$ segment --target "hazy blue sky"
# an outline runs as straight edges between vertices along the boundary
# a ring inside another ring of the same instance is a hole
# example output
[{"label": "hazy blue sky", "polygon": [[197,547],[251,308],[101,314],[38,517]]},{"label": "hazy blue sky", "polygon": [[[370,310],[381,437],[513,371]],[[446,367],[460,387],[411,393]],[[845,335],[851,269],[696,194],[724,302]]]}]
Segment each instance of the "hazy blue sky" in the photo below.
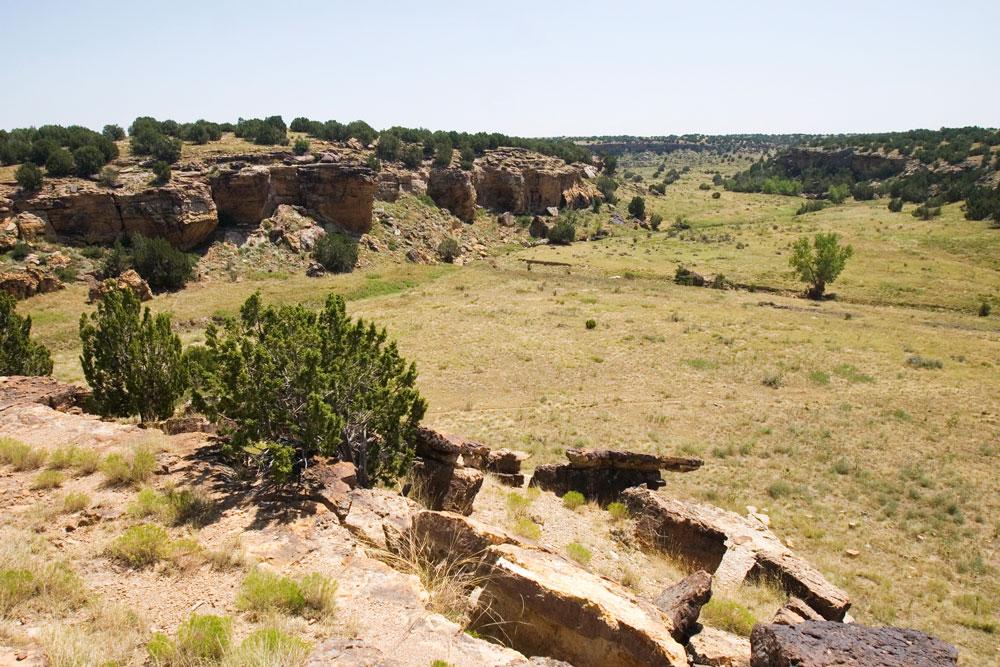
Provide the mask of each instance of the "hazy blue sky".
[{"label": "hazy blue sky", "polygon": [[392,2],[163,0],[86,1],[0,0],[0,128],[52,123],[100,126],[111,121],[127,126],[136,115],[217,121],[274,114],[346,121],[361,118],[380,128],[396,124],[437,129],[494,130],[523,135],[867,131],[1000,123],[1000,4],[997,0],[785,2],[771,1],[517,1]]}]

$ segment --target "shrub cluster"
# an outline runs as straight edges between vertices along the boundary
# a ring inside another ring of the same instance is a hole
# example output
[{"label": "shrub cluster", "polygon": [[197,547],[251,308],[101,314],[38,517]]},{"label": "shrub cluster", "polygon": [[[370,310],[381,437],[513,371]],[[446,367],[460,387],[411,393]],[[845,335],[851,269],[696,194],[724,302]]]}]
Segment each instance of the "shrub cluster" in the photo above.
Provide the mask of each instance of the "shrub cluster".
[{"label": "shrub cluster", "polygon": [[30,317],[17,315],[15,298],[6,293],[0,291],[0,376],[14,375],[41,376],[51,374],[53,365],[49,351],[45,346],[31,339],[30,334],[32,325]]},{"label": "shrub cluster", "polygon": [[313,251],[313,258],[328,271],[335,273],[344,273],[352,271],[358,259],[358,244],[356,240],[345,234],[335,232],[326,234],[316,241]]},{"label": "shrub cluster", "polygon": [[287,128],[281,116],[271,116],[264,119],[239,119],[234,129],[235,135],[259,145],[288,145]]}]

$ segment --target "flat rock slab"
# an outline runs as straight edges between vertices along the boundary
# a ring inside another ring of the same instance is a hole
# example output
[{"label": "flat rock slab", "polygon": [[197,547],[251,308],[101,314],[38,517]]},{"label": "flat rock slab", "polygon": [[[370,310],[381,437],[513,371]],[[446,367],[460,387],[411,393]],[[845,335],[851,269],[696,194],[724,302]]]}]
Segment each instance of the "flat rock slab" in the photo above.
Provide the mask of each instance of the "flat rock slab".
[{"label": "flat rock slab", "polygon": [[603,505],[619,500],[623,491],[630,488],[644,485],[650,488],[661,488],[665,483],[657,470],[602,468],[582,468],[567,464],[558,465],[546,464],[537,466],[532,476],[530,485],[561,496],[571,491],[579,492],[589,500],[594,500]]},{"label": "flat rock slab", "polygon": [[59,410],[66,410],[82,407],[84,401],[90,392],[82,387],[57,381],[50,377],[4,376],[0,378],[0,412],[17,405],[40,404]]},{"label": "flat rock slab", "polygon": [[826,580],[824,576],[807,562],[792,553],[756,515],[746,518],[721,508],[664,497],[648,489],[633,488],[623,491],[622,499],[636,518],[635,535],[640,543],[693,563],[715,575],[716,584],[721,588],[738,586],[748,579],[774,581],[790,594],[800,598],[825,619],[842,621],[851,603],[846,593]]},{"label": "flat rock slab", "polygon": [[681,472],[687,472],[699,469],[703,464],[702,459],[665,456],[618,450],[596,449],[568,449],[565,453],[571,466],[579,468],[610,468],[622,470],[645,470],[649,471],[666,470]]},{"label": "flat rock slab", "polygon": [[116,448],[122,448],[141,443],[153,437],[162,436],[160,431],[141,429],[135,426],[103,421],[92,415],[65,413],[39,403],[13,405],[0,412],[0,436],[6,436],[33,446],[48,449],[69,445],[91,448],[101,453]]},{"label": "flat rock slab", "polygon": [[952,667],[958,664],[958,653],[954,646],[918,631],[891,627],[874,628],[852,623],[842,623],[826,621],[805,621],[796,625],[756,625],[751,634],[751,667],[923,667]]}]

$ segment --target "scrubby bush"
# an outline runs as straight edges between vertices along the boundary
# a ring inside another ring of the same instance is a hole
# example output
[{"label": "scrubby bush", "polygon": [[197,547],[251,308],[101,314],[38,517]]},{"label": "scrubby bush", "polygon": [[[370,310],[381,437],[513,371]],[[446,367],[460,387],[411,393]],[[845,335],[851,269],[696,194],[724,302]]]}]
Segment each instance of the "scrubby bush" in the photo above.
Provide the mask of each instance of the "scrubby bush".
[{"label": "scrubby bush", "polygon": [[443,133],[434,139],[433,145],[434,165],[440,167],[446,167],[450,166],[453,155],[453,144],[450,137]]},{"label": "scrubby bush", "polygon": [[563,245],[569,245],[575,241],[576,231],[576,227],[573,221],[565,218],[559,218],[555,223],[549,232],[548,237],[550,244]]},{"label": "scrubby bush", "polygon": [[151,145],[149,153],[155,160],[167,163],[168,165],[176,162],[180,159],[182,152],[182,142],[178,139],[161,135],[156,138]]},{"label": "scrubby bush", "polygon": [[992,308],[990,303],[983,301],[980,306],[977,313],[979,317],[988,317],[991,313]]},{"label": "scrubby bush", "polygon": [[809,200],[801,204],[795,215],[802,215],[814,212],[817,212],[822,210],[828,206],[827,202],[823,200]]},{"label": "scrubby bush", "polygon": [[585,504],[586,500],[582,493],[575,491],[568,491],[562,498],[563,506],[571,510],[575,510]]},{"label": "scrubby bush", "polygon": [[106,166],[99,172],[98,181],[102,186],[111,188],[116,187],[119,183],[119,174],[118,170],[110,166]]},{"label": "scrubby bush", "polygon": [[416,367],[403,359],[385,332],[364,321],[348,318],[342,297],[330,295],[323,309],[315,313],[300,305],[264,306],[258,293],[244,303],[238,319],[229,321],[223,330],[210,325],[206,333],[207,362],[200,368],[194,391],[194,403],[202,412],[227,424],[225,430],[231,437],[227,450],[231,456],[257,468],[270,484],[283,484],[294,480],[304,464],[319,453],[355,463],[360,485],[395,481],[412,463],[414,435],[427,406],[416,388]]},{"label": "scrubby bush", "polygon": [[328,271],[336,273],[343,273],[352,271],[357,262],[358,254],[358,245],[356,240],[346,234],[336,233],[328,233],[317,240],[313,250],[313,258]]},{"label": "scrubby bush", "polygon": [[839,236],[835,233],[817,234],[811,244],[807,237],[800,238],[793,246],[789,264],[800,278],[811,285],[806,296],[815,299],[821,298],[828,283],[832,283],[840,274],[853,253],[852,246],[839,246]]},{"label": "scrubby bush", "polygon": [[592,555],[591,551],[581,544],[577,542],[573,542],[568,544],[566,548],[567,554],[570,558],[581,565],[585,566],[589,564],[592,559]]},{"label": "scrubby bush", "polygon": [[263,616],[275,611],[291,615],[297,615],[309,618],[316,618],[332,613],[334,606],[334,596],[337,586],[336,581],[317,573],[307,575],[298,581],[257,567],[246,576],[237,595],[236,604],[238,609],[249,612],[255,617]]},{"label": "scrubby bush", "polygon": [[911,214],[915,217],[924,220],[929,220],[940,216],[942,212],[941,206],[935,206],[928,203],[924,203],[914,209]]},{"label": "scrubby bush", "polygon": [[49,351],[44,345],[32,340],[30,335],[32,324],[30,317],[17,315],[15,298],[6,293],[0,291],[0,376],[18,375],[35,376],[43,376],[51,374],[53,365]]},{"label": "scrubby bush", "polygon": [[592,319],[588,319],[585,323],[585,328],[588,330],[592,330],[596,328],[597,324],[596,320]]},{"label": "scrubby bush", "polygon": [[88,177],[98,172],[105,163],[104,157],[98,149],[93,146],[87,145],[76,149],[73,153],[73,158],[76,168],[77,175],[84,177]]},{"label": "scrubby bush", "polygon": [[104,552],[108,557],[132,568],[141,568],[150,566],[169,557],[171,548],[171,541],[166,529],[153,524],[140,524],[129,528],[109,545]]},{"label": "scrubby bush", "polygon": [[616,192],[618,185],[614,178],[604,175],[600,175],[595,181],[595,185],[602,194],[606,202],[612,204],[618,201],[615,192]]},{"label": "scrubby bush", "polygon": [[875,198],[875,188],[870,183],[862,181],[855,184],[852,189],[852,195],[855,200],[860,201],[867,201]]},{"label": "scrubby bush", "polygon": [[627,506],[620,502],[615,502],[609,503],[606,509],[614,522],[621,521],[627,519],[630,515]]},{"label": "scrubby bush", "polygon": [[387,161],[395,161],[399,156],[401,145],[401,141],[397,134],[384,132],[380,135],[376,150],[376,155],[381,159]]},{"label": "scrubby bush", "polygon": [[401,151],[401,159],[405,167],[411,169],[419,168],[423,160],[423,153],[420,147],[416,145],[408,145]]},{"label": "scrubby bush", "polygon": [[175,248],[165,238],[148,238],[136,233],[131,240],[131,265],[153,290],[175,290],[183,288],[193,275],[195,260],[192,256]]},{"label": "scrubby bush", "polygon": [[105,255],[101,265],[101,277],[104,279],[114,278],[119,276],[132,267],[132,258],[128,252],[122,244],[120,240],[116,240],[115,244],[109,252]]},{"label": "scrubby bush", "polygon": [[447,237],[441,241],[438,247],[438,256],[444,261],[451,263],[461,254],[461,248],[457,240],[451,237]]},{"label": "scrubby bush", "polygon": [[628,213],[633,217],[641,220],[645,218],[645,200],[639,196],[635,196],[630,202],[628,206]]},{"label": "scrubby bush", "polygon": [[702,183],[700,184],[699,185],[699,190],[706,191],[711,190],[711,185],[708,183]]},{"label": "scrubby bush", "polygon": [[663,218],[661,214],[657,213],[653,213],[650,217],[649,223],[652,230],[658,231],[662,222]]},{"label": "scrubby bush", "polygon": [[896,213],[901,212],[903,207],[903,199],[899,197],[893,197],[889,202],[887,206],[889,211]]},{"label": "scrubby bush", "polygon": [[617,156],[611,155],[607,155],[604,159],[603,169],[604,173],[610,175],[614,174],[617,168],[618,162]]},{"label": "scrubby bush", "polygon": [[112,141],[118,141],[125,138],[125,132],[123,128],[117,125],[110,124],[104,126],[102,130],[102,135]]},{"label": "scrubby bush", "polygon": [[164,161],[159,160],[152,163],[151,170],[153,171],[154,177],[152,183],[156,185],[164,185],[169,182],[172,176],[172,171],[170,165]]},{"label": "scrubby bush", "polygon": [[15,180],[22,189],[27,192],[34,192],[41,188],[43,181],[43,175],[39,167],[30,162],[25,162],[15,171]]},{"label": "scrubby bush", "polygon": [[178,627],[176,640],[172,640],[163,632],[155,632],[147,645],[147,652],[152,663],[158,667],[179,667],[191,665],[204,665],[217,664],[226,654],[231,644],[232,634],[232,619],[222,616],[193,614]]},{"label": "scrubby bush", "polygon": [[715,199],[720,199],[721,197],[721,193],[717,191],[712,193],[712,198]]},{"label": "scrubby bush", "polygon": [[[97,465],[105,479],[105,483],[110,486],[137,486],[147,481],[152,475],[156,467],[156,456],[148,445],[139,445],[126,452],[113,452],[109,454]],[[83,457],[80,462],[84,462]]]},{"label": "scrubby bush", "polygon": [[18,240],[10,252],[11,258],[16,261],[23,261],[31,252],[31,247],[28,243]]},{"label": "scrubby bush", "polygon": [[93,407],[99,414],[124,417],[139,415],[143,421],[166,418],[172,415],[176,404],[187,387],[187,374],[183,368],[180,338],[172,332],[169,314],[162,313],[153,316],[147,307],[143,313],[138,299],[131,290],[116,289],[105,295],[94,313],[81,315],[79,328],[82,345],[81,362],[85,378],[93,391],[91,399]]},{"label": "scrubby bush", "polygon": [[848,185],[844,184],[831,185],[826,193],[829,200],[834,204],[838,205],[844,202],[850,193],[850,189]]},{"label": "scrubby bush", "polygon": [[310,148],[310,144],[309,140],[302,137],[298,137],[295,141],[293,145],[293,153],[296,155],[304,155],[309,152]]},{"label": "scrubby bush", "polygon": [[75,172],[76,168],[72,154],[66,149],[59,147],[52,151],[45,162],[47,175],[54,177],[60,177],[72,175]]}]

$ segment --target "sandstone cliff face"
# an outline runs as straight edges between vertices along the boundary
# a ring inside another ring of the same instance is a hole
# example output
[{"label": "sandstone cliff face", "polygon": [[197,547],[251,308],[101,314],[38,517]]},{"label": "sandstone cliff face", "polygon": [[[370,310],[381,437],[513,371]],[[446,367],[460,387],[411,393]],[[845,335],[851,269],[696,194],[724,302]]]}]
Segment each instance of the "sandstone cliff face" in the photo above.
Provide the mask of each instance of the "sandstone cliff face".
[{"label": "sandstone cliff face", "polygon": [[463,221],[469,223],[474,219],[477,196],[477,191],[474,186],[471,173],[458,168],[446,167],[436,167],[431,170],[427,188],[427,193],[439,207],[448,209],[451,213]]},{"label": "sandstone cliff face", "polygon": [[474,180],[478,204],[488,208],[520,214],[539,213],[550,207],[585,207],[590,205],[597,192],[596,188],[585,179],[587,174],[583,165],[567,165],[561,160],[522,149],[502,148],[489,152],[477,161],[474,171]]},{"label": "sandstone cliff face", "polygon": [[138,232],[151,237],[163,237],[179,248],[189,250],[203,242],[214,230],[218,222],[215,207],[207,187],[197,181],[176,181],[166,186],[119,193],[104,189],[90,183],[57,183],[54,188],[14,201],[14,207],[20,214],[32,214],[44,222],[44,230],[62,242],[70,244],[110,244],[127,234]]},{"label": "sandstone cliff face", "polygon": [[861,180],[886,178],[901,173],[907,166],[909,159],[904,157],[892,157],[877,153],[860,153],[850,149],[832,151],[806,148],[797,148],[786,151],[774,159],[788,174],[799,175],[810,169],[820,169],[828,171],[843,170],[851,172],[855,178]]},{"label": "sandstone cliff face", "polygon": [[320,163],[305,165],[278,165],[267,167],[255,167],[222,173],[211,180],[212,195],[224,224],[253,225],[272,214],[279,205],[287,204],[303,206],[323,221],[333,224],[349,232],[361,234],[369,231],[376,184],[374,172],[365,166],[331,163]]}]

